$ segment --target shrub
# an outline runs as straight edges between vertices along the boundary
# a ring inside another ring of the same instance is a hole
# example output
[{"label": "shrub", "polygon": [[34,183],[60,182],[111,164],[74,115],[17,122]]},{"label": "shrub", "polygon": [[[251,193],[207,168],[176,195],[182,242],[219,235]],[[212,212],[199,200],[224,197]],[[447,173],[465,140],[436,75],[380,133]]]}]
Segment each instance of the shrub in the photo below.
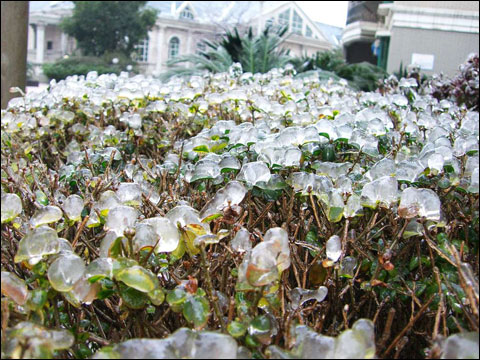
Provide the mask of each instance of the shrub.
[{"label": "shrub", "polygon": [[[43,73],[50,79],[54,79],[58,81],[64,79],[68,76],[75,75],[85,75],[91,71],[97,71],[98,74],[114,73],[118,75],[122,71],[126,71],[126,66],[130,64],[133,66],[134,62],[127,57],[119,53],[114,53],[110,54],[106,54],[102,57],[86,56],[72,56],[68,58],[64,58],[59,60],[54,63],[48,63],[43,65]],[[111,60],[116,57],[120,60],[117,64],[113,64]]]},{"label": "shrub", "polygon": [[432,80],[432,95],[439,100],[454,98],[459,106],[463,104],[469,109],[478,110],[479,92],[479,54],[471,54],[464,64],[460,65],[458,74],[452,79],[441,76],[435,76]]}]

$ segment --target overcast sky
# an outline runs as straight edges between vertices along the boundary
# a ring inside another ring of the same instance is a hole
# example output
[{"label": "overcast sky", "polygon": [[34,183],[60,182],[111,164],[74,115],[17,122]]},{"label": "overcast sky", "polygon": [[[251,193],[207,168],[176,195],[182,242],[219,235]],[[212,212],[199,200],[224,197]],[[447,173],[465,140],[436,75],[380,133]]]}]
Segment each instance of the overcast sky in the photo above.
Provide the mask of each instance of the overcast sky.
[{"label": "overcast sky", "polygon": [[296,2],[312,20],[331,25],[344,28],[346,22],[348,3],[348,1],[297,1]]}]

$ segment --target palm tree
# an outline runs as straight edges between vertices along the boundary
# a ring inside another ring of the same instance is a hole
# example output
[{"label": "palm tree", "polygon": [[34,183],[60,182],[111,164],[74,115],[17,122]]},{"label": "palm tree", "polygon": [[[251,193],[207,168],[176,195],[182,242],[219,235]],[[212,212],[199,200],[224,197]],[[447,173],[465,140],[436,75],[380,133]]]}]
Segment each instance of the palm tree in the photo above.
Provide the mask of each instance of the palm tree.
[{"label": "palm tree", "polygon": [[284,67],[290,59],[289,50],[279,49],[279,47],[284,40],[284,36],[287,31],[286,27],[274,29],[269,25],[259,36],[254,37],[251,26],[245,36],[239,35],[238,31],[235,27],[234,32],[227,31],[222,40],[215,42],[204,41],[209,49],[198,54],[193,54],[182,56],[171,60],[166,64],[170,66],[182,63],[191,63],[193,66],[189,68],[185,67],[176,67],[161,75],[162,80],[166,80],[174,76],[185,76],[198,74],[204,71],[209,71],[215,73],[228,71],[228,69],[232,64],[237,62],[241,64],[244,72],[259,73],[264,73],[274,68]]}]

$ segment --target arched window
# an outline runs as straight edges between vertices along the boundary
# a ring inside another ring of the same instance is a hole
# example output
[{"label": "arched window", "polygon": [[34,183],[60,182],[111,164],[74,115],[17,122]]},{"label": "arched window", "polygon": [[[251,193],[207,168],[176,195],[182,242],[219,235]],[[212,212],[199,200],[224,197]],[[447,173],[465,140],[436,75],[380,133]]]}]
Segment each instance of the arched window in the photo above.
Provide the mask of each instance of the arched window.
[{"label": "arched window", "polygon": [[137,61],[142,62],[148,62],[148,51],[149,41],[148,37],[139,42],[134,48],[135,48],[136,52]]},{"label": "arched window", "polygon": [[180,13],[180,18],[182,18],[192,20],[194,19],[194,16],[192,11],[190,7],[188,6],[186,6]]},{"label": "arched window", "polygon": [[169,40],[168,54],[168,58],[171,59],[175,58],[179,53],[179,48],[180,40],[177,38],[179,37],[174,37]]}]

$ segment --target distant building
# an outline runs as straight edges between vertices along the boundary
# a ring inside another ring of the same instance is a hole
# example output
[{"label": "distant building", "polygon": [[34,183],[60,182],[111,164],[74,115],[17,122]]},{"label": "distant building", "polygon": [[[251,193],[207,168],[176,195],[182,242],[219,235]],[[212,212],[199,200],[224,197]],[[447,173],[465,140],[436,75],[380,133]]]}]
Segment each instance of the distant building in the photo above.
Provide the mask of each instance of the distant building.
[{"label": "distant building", "polygon": [[[285,49],[290,49],[290,54],[296,56],[307,55],[341,46],[341,28],[315,22],[293,1],[212,1],[151,1],[146,5],[159,10],[157,21],[147,38],[137,45],[137,54],[136,59],[144,73],[157,75],[168,69],[167,61],[177,56],[191,54],[206,49],[203,40],[216,40],[228,29],[235,27],[245,30],[251,26],[256,34],[269,25],[288,25],[289,35],[282,45]],[[28,61],[32,63],[40,75],[41,64],[54,61],[73,52],[76,48],[76,41],[61,31],[58,25],[63,18],[71,14],[74,4],[69,1],[34,1],[30,6],[28,54]]]},{"label": "distant building", "polygon": [[442,72],[451,76],[458,70],[458,66],[465,61],[468,55],[473,52],[479,53],[479,1],[349,1],[347,24],[343,32],[342,41],[347,61],[351,63],[366,61],[382,67],[390,73],[398,71],[401,65],[405,67],[411,64],[418,64],[424,73],[429,74]]}]

